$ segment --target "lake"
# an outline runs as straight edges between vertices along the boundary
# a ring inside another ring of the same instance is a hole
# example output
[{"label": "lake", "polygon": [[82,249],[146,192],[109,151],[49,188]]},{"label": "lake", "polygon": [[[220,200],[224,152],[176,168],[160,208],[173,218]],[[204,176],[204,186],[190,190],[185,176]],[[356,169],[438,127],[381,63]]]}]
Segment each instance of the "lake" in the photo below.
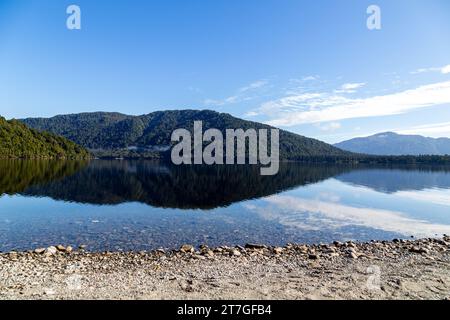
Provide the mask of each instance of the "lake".
[{"label": "lake", "polygon": [[63,161],[0,160],[0,251],[25,250],[59,244],[77,246],[83,244],[91,251],[149,250],[159,248],[174,249],[185,243],[196,245],[205,244],[210,246],[258,243],[281,245],[288,243],[314,243],[351,240],[360,241],[431,237],[450,234],[450,167],[381,167],[325,165],[309,165],[294,163],[283,163],[277,176],[261,176],[258,166],[177,166],[149,161],[94,160],[89,162]]}]

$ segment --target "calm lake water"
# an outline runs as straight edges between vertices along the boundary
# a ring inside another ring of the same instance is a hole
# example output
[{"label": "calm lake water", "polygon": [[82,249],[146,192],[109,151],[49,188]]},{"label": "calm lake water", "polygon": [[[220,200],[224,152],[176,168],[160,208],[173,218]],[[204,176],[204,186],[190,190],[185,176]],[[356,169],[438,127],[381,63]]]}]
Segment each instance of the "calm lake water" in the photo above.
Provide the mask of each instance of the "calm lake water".
[{"label": "calm lake water", "polygon": [[300,164],[282,164],[279,175],[271,177],[260,177],[259,168],[253,166],[179,167],[147,161],[116,161],[97,160],[89,162],[24,161],[0,160],[0,251],[24,250],[58,244],[77,246],[84,243],[91,251],[116,250],[146,250],[158,248],[175,248],[185,243],[196,245],[242,245],[249,242],[283,245],[289,242],[312,243],[351,240],[363,241],[399,238],[439,236],[450,233],[450,168],[434,167],[376,167],[316,166]]}]

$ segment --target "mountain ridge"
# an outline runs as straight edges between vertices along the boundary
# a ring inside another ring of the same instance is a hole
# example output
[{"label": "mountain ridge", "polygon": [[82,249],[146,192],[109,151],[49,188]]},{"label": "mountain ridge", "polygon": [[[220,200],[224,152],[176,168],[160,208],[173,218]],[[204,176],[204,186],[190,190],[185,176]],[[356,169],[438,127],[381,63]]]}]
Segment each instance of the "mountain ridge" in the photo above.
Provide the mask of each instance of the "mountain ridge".
[{"label": "mountain ridge", "polygon": [[352,152],[374,155],[390,155],[394,156],[409,155],[417,156],[422,155],[450,155],[450,138],[436,138],[426,137],[419,135],[403,135],[393,132],[383,132],[367,137],[361,137],[343,141],[333,145],[336,147]]},{"label": "mountain ridge", "polygon": [[[249,121],[234,117],[229,114],[208,110],[191,110],[182,110],[157,111],[147,114],[136,116],[113,112],[97,112],[60,115],[50,118],[29,118],[19,120],[38,131],[48,131],[65,137],[85,147],[98,156],[107,155],[108,151],[117,156],[142,155],[142,154],[150,156],[161,153],[161,148],[171,147],[171,134],[175,129],[184,128],[193,132],[193,121],[203,121],[204,130],[215,128],[223,132],[227,129],[269,129],[273,127],[260,123]],[[284,160],[294,160],[300,157],[309,156],[349,156],[352,154],[318,140],[306,137],[280,129],[280,157]]]}]

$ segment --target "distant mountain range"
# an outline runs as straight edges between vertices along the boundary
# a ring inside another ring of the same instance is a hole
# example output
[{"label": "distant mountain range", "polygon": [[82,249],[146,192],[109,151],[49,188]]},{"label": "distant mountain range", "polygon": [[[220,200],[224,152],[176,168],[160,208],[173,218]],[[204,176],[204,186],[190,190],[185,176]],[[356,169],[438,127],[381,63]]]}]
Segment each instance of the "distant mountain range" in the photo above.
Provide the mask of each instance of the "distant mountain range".
[{"label": "distant mountain range", "polygon": [[[50,118],[31,118],[19,120],[30,127],[42,131],[47,131],[67,138],[90,150],[95,156],[121,156],[125,157],[154,156],[168,151],[171,146],[171,134],[175,129],[184,128],[193,133],[193,121],[203,121],[203,131],[213,127],[225,133],[225,129],[268,129],[273,128],[263,124],[243,120],[227,114],[206,110],[199,111],[195,110],[184,110],[180,111],[161,111],[139,116],[133,116],[117,113],[102,112],[61,115]],[[286,131],[280,130],[280,157],[284,160],[296,160],[302,157],[340,156],[344,157],[352,154],[328,144],[314,139],[308,138]]]},{"label": "distant mountain range", "polygon": [[12,120],[8,121],[0,116],[0,158],[31,158],[35,159],[40,158],[51,159],[62,158],[66,159],[83,158],[91,157],[88,151],[84,148],[67,139],[48,132],[41,132],[29,128],[24,124],[16,120]]},{"label": "distant mountain range", "polygon": [[393,155],[397,156],[402,155],[450,155],[450,139],[446,138],[441,138],[437,139],[425,137],[418,135],[402,135],[391,132],[386,132],[363,138],[357,138],[342,142],[334,145],[335,147],[352,152],[374,155]]}]

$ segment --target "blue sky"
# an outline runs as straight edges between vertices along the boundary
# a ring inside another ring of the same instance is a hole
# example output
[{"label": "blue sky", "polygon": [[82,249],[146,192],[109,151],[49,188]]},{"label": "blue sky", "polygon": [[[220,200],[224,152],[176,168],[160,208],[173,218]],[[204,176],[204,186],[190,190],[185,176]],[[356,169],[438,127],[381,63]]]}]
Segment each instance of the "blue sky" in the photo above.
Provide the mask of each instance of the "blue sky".
[{"label": "blue sky", "polygon": [[[158,110],[195,108],[216,110],[247,119],[273,124],[297,133],[334,143],[344,139],[386,131],[450,137],[450,0],[348,0],[344,1],[260,0],[155,0],[149,1],[125,0],[0,0],[0,114],[8,118],[19,118],[94,111],[116,111],[129,114],[143,114]],[[67,30],[66,25],[66,7],[76,3],[81,9],[82,30]],[[375,3],[381,8],[382,30],[370,30],[366,27],[367,7]]]}]

